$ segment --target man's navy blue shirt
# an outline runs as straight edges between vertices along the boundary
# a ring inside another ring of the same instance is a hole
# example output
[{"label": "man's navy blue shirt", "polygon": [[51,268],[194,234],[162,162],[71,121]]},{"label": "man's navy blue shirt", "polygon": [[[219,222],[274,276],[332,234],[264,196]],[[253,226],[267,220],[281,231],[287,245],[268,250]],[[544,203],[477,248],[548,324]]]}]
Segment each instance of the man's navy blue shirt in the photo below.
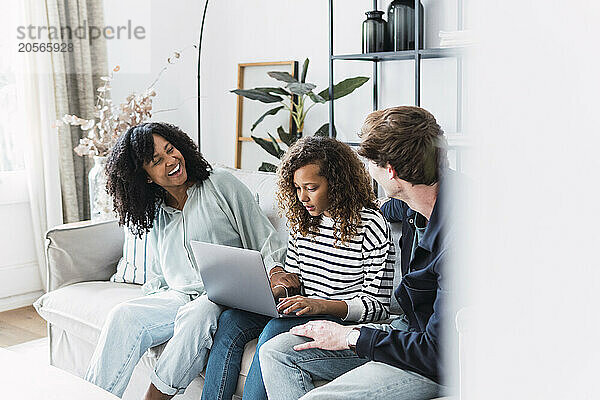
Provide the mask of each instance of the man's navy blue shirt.
[{"label": "man's navy blue shirt", "polygon": [[[454,231],[458,224],[452,223],[456,210],[450,207],[450,203],[455,204],[457,200],[451,193],[459,189],[462,179],[459,174],[452,171],[446,171],[439,182],[437,198],[426,230],[405,272],[403,263],[403,278],[394,293],[408,320],[409,331],[397,330],[387,332],[362,326],[356,349],[358,356],[392,365],[405,370],[413,371],[440,383],[444,383],[442,360],[446,351],[456,352],[457,342],[456,336],[447,337],[442,335],[456,331],[452,327],[456,312],[450,305],[450,283],[448,267],[450,253],[454,251]],[[411,253],[414,226],[407,239],[402,241],[402,257]],[[401,215],[408,216],[406,204],[399,204],[404,211]],[[408,221],[403,217],[403,237],[405,232],[404,227]]]},{"label": "man's navy blue shirt", "polygon": [[415,218],[425,218],[413,210],[404,202],[395,198],[391,198],[380,207],[382,214],[389,222],[401,223],[402,234],[399,242],[401,262],[401,267],[402,277],[408,273],[415,233]]}]

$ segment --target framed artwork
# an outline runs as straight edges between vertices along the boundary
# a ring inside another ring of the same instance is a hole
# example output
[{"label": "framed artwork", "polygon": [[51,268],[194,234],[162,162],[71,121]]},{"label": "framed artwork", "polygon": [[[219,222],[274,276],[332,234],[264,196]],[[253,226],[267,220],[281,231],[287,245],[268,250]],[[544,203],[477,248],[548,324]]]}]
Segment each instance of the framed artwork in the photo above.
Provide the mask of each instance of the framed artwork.
[{"label": "framed artwork", "polygon": [[[281,112],[277,115],[267,117],[255,131],[251,132],[252,124],[269,109],[269,104],[247,99],[242,96],[238,96],[237,101],[235,147],[235,167],[250,170],[257,170],[262,162],[278,163],[278,159],[269,154],[251,139],[251,135],[263,138],[268,138],[267,132],[277,138],[277,127],[282,126],[290,133],[293,122],[290,114]],[[289,72],[293,77],[298,77],[298,61],[279,61],[274,62],[242,63],[238,65],[237,89],[250,89],[258,87],[273,87],[280,86],[282,82],[277,81],[267,75],[268,71],[276,71]]]}]

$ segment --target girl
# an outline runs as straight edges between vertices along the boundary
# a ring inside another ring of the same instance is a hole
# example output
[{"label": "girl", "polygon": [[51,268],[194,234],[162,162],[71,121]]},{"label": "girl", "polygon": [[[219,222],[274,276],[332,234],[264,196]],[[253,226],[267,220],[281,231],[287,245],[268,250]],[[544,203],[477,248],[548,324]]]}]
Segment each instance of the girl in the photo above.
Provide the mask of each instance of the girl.
[{"label": "girl", "polygon": [[124,392],[136,364],[148,348],[168,342],[157,361],[145,399],[166,399],[184,391],[190,382],[204,369],[221,308],[207,299],[190,246],[190,239],[219,244],[260,250],[268,270],[281,264],[285,248],[268,219],[263,215],[249,190],[229,173],[211,168],[190,138],[175,126],[164,123],[144,123],[130,129],[120,137],[110,155],[107,166],[108,190],[112,196],[121,224],[127,224],[135,235],[149,232],[149,244],[154,252],[151,275],[142,288],[145,296],[122,303],[111,311],[104,325],[85,379],[120,397]]},{"label": "girl", "polygon": [[[288,149],[278,170],[278,198],[280,210],[288,219],[290,234],[285,267],[271,270],[271,283],[275,296],[283,297],[278,306],[281,313],[293,313],[301,317],[275,319],[239,310],[227,310],[221,315],[207,367],[202,399],[230,399],[235,392],[244,345],[259,336],[257,350],[244,386],[244,399],[266,399],[258,356],[260,346],[272,337],[313,319],[328,319],[342,323],[371,322],[387,318],[394,273],[394,249],[389,228],[376,206],[370,179],[364,165],[350,147],[332,138],[308,137],[299,140]],[[298,295],[288,296],[293,287],[290,283],[297,277],[301,280],[301,291]]]}]

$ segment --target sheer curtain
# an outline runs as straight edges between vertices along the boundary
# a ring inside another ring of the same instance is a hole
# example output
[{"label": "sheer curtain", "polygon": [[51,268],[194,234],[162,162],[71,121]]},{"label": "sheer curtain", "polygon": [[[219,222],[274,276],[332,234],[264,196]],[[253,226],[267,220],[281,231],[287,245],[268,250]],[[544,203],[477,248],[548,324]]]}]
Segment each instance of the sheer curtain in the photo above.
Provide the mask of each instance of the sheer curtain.
[{"label": "sheer curtain", "polygon": [[[63,219],[58,157],[58,136],[54,127],[56,119],[51,61],[48,53],[21,53],[16,59],[18,66],[16,79],[19,119],[22,123],[24,158],[28,185],[36,253],[43,287],[46,287],[45,246],[44,235],[47,229],[62,223]],[[33,0],[27,0],[19,4],[18,14],[20,21],[42,26],[46,24],[45,10],[39,6],[39,2],[35,6]]]},{"label": "sheer curtain", "polygon": [[[63,38],[62,42],[72,44],[72,52],[51,52],[56,118],[60,119],[64,114],[73,114],[86,119],[94,118],[94,108],[97,93],[96,89],[104,84],[99,77],[107,75],[106,40],[102,37],[90,40],[88,36],[81,38],[74,34],[71,39]],[[90,159],[78,156],[73,151],[83,134],[79,127],[59,125],[59,159],[63,205],[64,222],[74,222],[90,218],[87,176],[92,163]],[[104,25],[102,0],[45,0],[47,19],[47,25],[59,28],[71,28],[74,33],[77,28],[100,27]],[[60,39],[51,42],[61,43]]]},{"label": "sheer curtain", "polygon": [[[93,117],[96,88],[101,85],[99,77],[106,74],[106,49],[104,41],[72,38],[73,51],[66,53],[40,52],[20,53],[16,60],[19,66],[17,78],[19,119],[22,123],[25,160],[36,250],[40,273],[45,288],[47,280],[45,262],[45,231],[64,222],[80,221],[89,217],[89,208],[87,190],[87,173],[91,162],[74,154],[73,150],[82,136],[79,127],[68,127],[55,123],[65,114],[75,114],[84,118]],[[26,0],[18,3],[17,10],[19,24],[24,25],[65,27],[69,26],[74,29],[78,26],[102,25],[102,0],[79,1],[73,0]]]}]

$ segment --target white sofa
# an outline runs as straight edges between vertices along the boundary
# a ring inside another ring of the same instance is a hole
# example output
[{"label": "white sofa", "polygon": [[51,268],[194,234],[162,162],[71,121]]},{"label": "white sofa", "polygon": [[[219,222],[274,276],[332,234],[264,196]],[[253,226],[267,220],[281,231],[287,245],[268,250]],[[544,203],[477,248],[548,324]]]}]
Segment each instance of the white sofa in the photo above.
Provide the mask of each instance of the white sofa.
[{"label": "white sofa", "polygon": [[[115,271],[117,262],[121,258],[124,238],[123,229],[114,221],[99,222],[85,221],[80,223],[66,224],[53,228],[47,233],[48,283],[48,292],[35,303],[38,313],[48,322],[51,364],[79,376],[84,375],[98,339],[102,326],[109,311],[119,303],[142,295],[139,285],[110,282],[109,278]],[[283,238],[287,240],[285,221],[278,216],[274,199],[276,178],[274,174],[229,169],[232,173],[254,193],[262,209]],[[149,385],[149,375],[164,345],[149,350],[140,361],[136,368],[123,398],[139,400]],[[241,398],[244,382],[254,353],[256,340],[246,345],[236,396]],[[203,377],[199,375],[184,393],[175,397],[181,399],[199,400],[202,391]],[[392,224],[396,243],[400,233],[396,224]],[[395,287],[400,280],[400,269],[397,261]],[[392,310],[399,311],[397,303],[392,295]]]}]

